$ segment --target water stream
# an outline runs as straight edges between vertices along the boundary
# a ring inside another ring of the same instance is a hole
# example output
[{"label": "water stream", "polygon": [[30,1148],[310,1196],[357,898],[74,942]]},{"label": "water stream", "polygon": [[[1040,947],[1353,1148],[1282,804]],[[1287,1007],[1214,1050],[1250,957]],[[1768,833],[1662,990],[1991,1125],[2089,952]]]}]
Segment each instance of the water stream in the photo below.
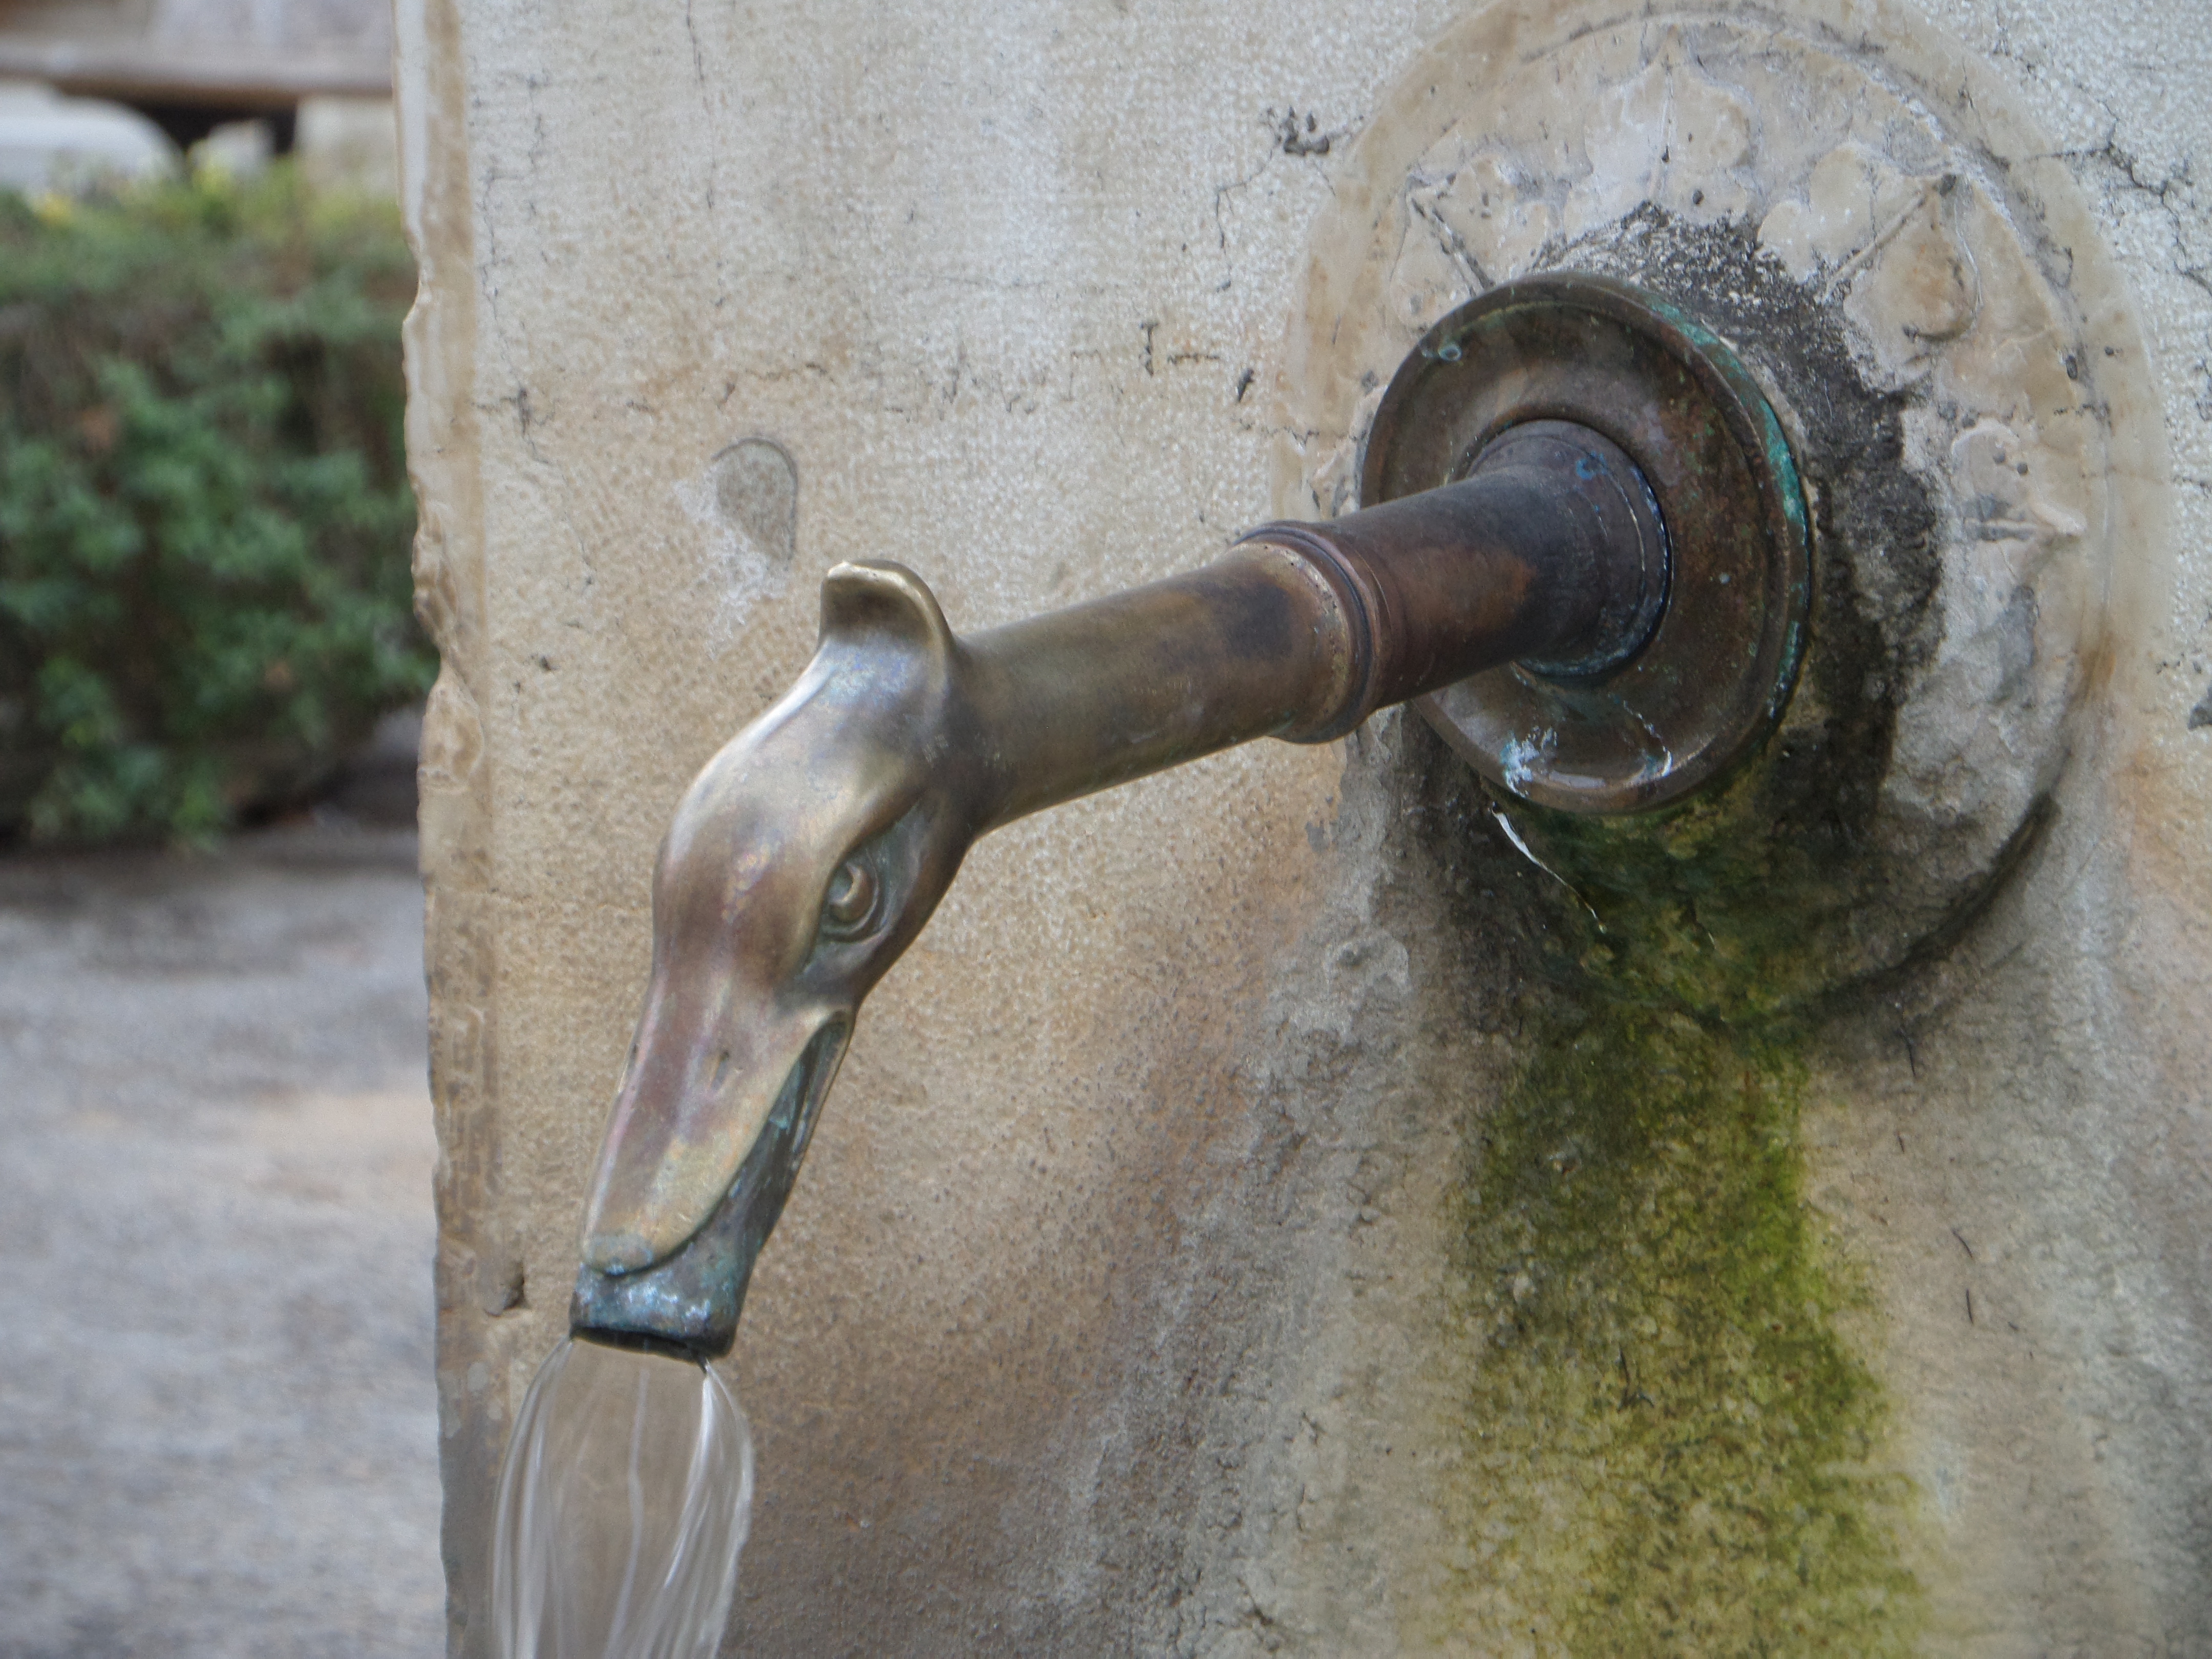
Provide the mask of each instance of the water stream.
[{"label": "water stream", "polygon": [[586,1341],[564,1340],[541,1366],[523,1401],[500,1478],[493,1560],[494,1632],[501,1659],[713,1659],[723,1635],[749,1522],[754,1474],[748,1425],[733,1395],[719,1375],[697,1363]]}]

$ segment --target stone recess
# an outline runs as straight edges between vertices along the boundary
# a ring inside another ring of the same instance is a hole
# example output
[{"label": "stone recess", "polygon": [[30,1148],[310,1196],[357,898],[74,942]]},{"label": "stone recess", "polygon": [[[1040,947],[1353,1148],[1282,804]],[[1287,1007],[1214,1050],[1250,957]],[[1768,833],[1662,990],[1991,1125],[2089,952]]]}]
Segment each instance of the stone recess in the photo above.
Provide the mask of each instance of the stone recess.
[{"label": "stone recess", "polygon": [[[1872,1290],[1856,1338],[1888,1387],[1937,1651],[2212,1651],[2212,1229],[2205,1001],[2212,985],[2212,33],[2195,5],[2141,0],[1700,9],[1287,3],[648,8],[632,13],[401,0],[397,24],[404,191],[424,277],[408,337],[420,603],[446,657],[424,728],[422,802],[440,1165],[440,1372],[454,1652],[483,1655],[490,1485],[514,1404],[562,1326],[586,1179],[645,975],[653,849],[683,783],[805,663],[822,573],[847,556],[908,562],[968,630],[1204,562],[1243,526],[1332,495],[1389,343],[1499,275],[1602,246],[1641,210],[1744,234],[1844,314],[1856,374],[1904,398],[1910,465],[1948,503],[1947,574],[1899,720],[1885,810],[1933,856],[2047,799],[2048,828],[1949,953],[1846,1005],[1814,1058],[1808,1192]],[[1026,822],[982,843],[929,930],[869,1004],[791,1206],[757,1273],[732,1370],[757,1431],[762,1492],[733,1638],[744,1653],[1391,1653],[1480,1565],[1435,1495],[1457,1453],[1447,1402],[1463,1352],[1431,1314],[1449,1293],[1462,1160],[1517,1058],[1518,938],[1543,880],[1497,840],[1448,834],[1443,761],[1420,729],[1389,717],[1326,750],[1261,744]],[[1588,89],[1535,113],[1507,98],[1537,48],[1582,62]]]}]

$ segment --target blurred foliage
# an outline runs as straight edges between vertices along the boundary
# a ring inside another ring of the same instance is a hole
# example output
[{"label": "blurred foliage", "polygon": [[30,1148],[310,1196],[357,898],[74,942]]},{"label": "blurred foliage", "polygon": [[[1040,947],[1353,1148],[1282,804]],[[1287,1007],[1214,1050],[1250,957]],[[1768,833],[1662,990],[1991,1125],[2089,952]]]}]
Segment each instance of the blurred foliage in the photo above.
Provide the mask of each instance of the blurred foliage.
[{"label": "blurred foliage", "polygon": [[399,327],[416,282],[396,210],[389,203],[315,194],[282,164],[245,183],[208,173],[78,201],[0,195],[0,836],[79,842],[150,836],[201,841],[313,788],[380,714],[424,692],[436,662],[410,616],[410,542],[416,513],[404,465]]}]

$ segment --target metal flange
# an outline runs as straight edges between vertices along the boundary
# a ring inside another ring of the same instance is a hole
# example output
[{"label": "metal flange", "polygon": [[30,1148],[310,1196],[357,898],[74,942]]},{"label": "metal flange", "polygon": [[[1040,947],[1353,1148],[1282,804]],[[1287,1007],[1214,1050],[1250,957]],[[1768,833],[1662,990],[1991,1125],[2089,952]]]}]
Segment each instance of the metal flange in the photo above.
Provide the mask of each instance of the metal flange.
[{"label": "metal flange", "polygon": [[1641,651],[1597,675],[1564,674],[1524,661],[1478,673],[1414,704],[1455,749],[1494,784],[1537,805],[1590,814],[1662,807],[1716,781],[1756,749],[1786,708],[1804,652],[1812,577],[1804,493],[1783,428],[1764,395],[1727,344],[1676,307],[1608,277],[1557,272],[1505,283],[1452,312],[1429,331],[1386,389],[1364,448],[1360,501],[1370,506],[1467,477],[1510,429],[1539,421],[1568,421],[1597,431],[1626,453],[1656,496],[1669,548],[1666,605]]}]

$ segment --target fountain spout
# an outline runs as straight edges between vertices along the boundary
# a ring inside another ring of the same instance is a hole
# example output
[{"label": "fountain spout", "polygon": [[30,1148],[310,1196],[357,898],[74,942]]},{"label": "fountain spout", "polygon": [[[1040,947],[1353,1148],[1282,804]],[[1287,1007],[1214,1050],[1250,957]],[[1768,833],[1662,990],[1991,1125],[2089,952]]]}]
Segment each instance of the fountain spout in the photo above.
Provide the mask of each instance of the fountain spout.
[{"label": "fountain spout", "polygon": [[865,996],[922,929],[977,837],[1025,815],[1261,736],[1311,743],[1345,735],[1374,711],[1509,665],[1567,689],[1613,685],[1647,650],[1667,616],[1672,564],[1665,497],[1625,447],[1594,427],[1537,413],[1484,436],[1450,482],[1322,524],[1272,524],[1249,532],[1218,562],[1188,574],[964,638],[955,635],[921,578],[888,562],[841,564],[825,579],[818,652],[790,692],[713,757],[678,803],[653,876],[652,976],[592,1188],[571,1324],[580,1336],[712,1357],[731,1346],[753,1262],[782,1209]]}]

